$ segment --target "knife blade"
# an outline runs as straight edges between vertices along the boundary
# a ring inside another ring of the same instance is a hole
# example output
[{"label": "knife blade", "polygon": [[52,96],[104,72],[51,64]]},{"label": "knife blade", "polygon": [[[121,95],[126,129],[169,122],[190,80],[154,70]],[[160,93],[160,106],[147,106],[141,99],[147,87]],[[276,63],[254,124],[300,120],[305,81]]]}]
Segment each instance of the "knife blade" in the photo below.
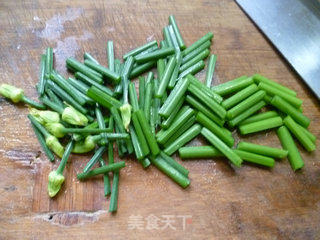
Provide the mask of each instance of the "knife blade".
[{"label": "knife blade", "polygon": [[242,9],[261,30],[274,45],[310,88],[320,101],[320,3],[316,0],[282,0],[278,1],[268,0],[235,0]]}]

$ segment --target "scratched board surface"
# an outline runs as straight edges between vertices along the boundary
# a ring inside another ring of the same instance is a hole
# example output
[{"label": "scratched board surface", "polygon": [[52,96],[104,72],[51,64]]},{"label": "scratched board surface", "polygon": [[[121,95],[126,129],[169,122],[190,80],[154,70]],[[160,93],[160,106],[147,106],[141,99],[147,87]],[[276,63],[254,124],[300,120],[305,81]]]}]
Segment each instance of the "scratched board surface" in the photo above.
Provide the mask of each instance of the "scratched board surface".
[{"label": "scratched board surface", "polygon": [[[311,154],[301,151],[306,165],[302,171],[294,173],[286,159],[278,161],[272,170],[245,164],[241,169],[232,169],[223,158],[187,161],[181,163],[190,170],[191,185],[185,191],[152,166],[145,171],[134,159],[126,159],[127,166],[121,171],[118,212],[114,216],[107,213],[109,199],[103,196],[103,182],[101,178],[79,183],[75,175],[81,171],[90,156],[72,156],[66,168],[66,182],[57,197],[49,199],[47,193],[47,177],[49,172],[57,167],[57,163],[51,165],[43,154],[27,119],[27,108],[21,105],[15,106],[0,97],[0,193],[0,239],[86,239],[96,237],[103,239],[270,239],[320,239],[320,174],[319,149]],[[65,59],[71,56],[81,59],[84,51],[89,52],[102,63],[106,64],[106,43],[109,39],[114,41],[116,57],[120,58],[127,51],[148,41],[162,39],[162,27],[166,26],[170,13],[175,15],[185,41],[189,45],[209,31],[215,34],[211,52],[219,55],[213,84],[225,82],[241,75],[249,75],[259,72],[295,90],[304,101],[303,108],[305,113],[311,120],[310,130],[320,139],[320,120],[319,104],[301,81],[242,12],[233,1],[102,1],[17,1],[1,0],[0,5],[0,83],[10,83],[22,88],[29,97],[36,98],[35,84],[38,76],[40,56],[46,47],[53,46],[55,56],[55,68],[64,75],[68,74],[65,68]],[[243,138],[256,143],[279,147],[279,142],[273,131]],[[202,71],[197,75],[202,81],[205,75]],[[204,140],[200,139],[194,144],[203,144]]]}]

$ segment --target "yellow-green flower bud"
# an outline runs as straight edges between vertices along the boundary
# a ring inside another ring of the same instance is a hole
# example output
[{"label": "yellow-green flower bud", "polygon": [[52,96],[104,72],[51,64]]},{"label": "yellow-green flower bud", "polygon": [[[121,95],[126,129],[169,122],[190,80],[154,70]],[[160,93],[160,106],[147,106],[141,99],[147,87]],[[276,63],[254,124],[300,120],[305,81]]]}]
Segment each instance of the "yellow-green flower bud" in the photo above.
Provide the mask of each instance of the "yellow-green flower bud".
[{"label": "yellow-green flower bud", "polygon": [[129,127],[131,119],[131,109],[132,109],[131,105],[127,103],[128,104],[124,104],[120,107],[121,117],[122,117],[122,121],[126,130],[128,131],[129,129]]},{"label": "yellow-green flower bud", "polygon": [[17,103],[24,97],[24,91],[21,89],[11,85],[5,84],[1,84],[0,89],[0,94],[3,96],[12,100],[12,102]]},{"label": "yellow-green flower bud", "polygon": [[56,137],[59,138],[61,138],[65,136],[65,134],[62,130],[64,129],[64,126],[60,123],[55,122],[53,123],[49,123],[45,124],[45,128],[52,134]]},{"label": "yellow-green flower bud", "polygon": [[88,122],[88,119],[81,113],[72,107],[70,106],[69,106],[65,108],[62,114],[62,119],[66,122],[75,125],[82,126],[86,126]]},{"label": "yellow-green flower bud", "polygon": [[58,113],[53,111],[45,110],[38,110],[34,108],[29,108],[29,111],[32,116],[39,122],[43,125],[47,123],[57,123],[60,121],[60,117]]},{"label": "yellow-green flower bud", "polygon": [[59,191],[65,179],[65,177],[61,174],[56,171],[51,171],[48,177],[48,193],[50,197],[54,197]]},{"label": "yellow-green flower bud", "polygon": [[84,141],[82,141],[76,142],[74,147],[72,151],[74,153],[86,153],[91,151],[95,148],[96,142],[95,140],[96,138],[90,135],[86,137]]},{"label": "yellow-green flower bud", "polygon": [[46,138],[46,144],[55,154],[61,158],[62,157],[64,152],[64,148],[60,143],[58,139],[54,136],[50,135],[50,136]]}]

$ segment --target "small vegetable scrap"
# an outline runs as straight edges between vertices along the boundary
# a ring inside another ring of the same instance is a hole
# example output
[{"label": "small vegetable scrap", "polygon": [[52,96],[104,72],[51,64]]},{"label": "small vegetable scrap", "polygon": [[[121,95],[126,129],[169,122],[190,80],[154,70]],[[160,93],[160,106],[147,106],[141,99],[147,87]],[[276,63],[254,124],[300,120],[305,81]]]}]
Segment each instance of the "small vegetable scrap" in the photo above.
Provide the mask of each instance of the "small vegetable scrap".
[{"label": "small vegetable scrap", "polygon": [[[258,74],[242,77],[211,87],[217,58],[215,54],[210,55],[210,47],[213,36],[211,31],[187,48],[173,15],[169,16],[169,25],[163,28],[164,39],[159,44],[155,41],[149,42],[130,51],[123,56],[123,62],[115,57],[113,40],[107,42],[108,67],[104,66],[88,53],[84,53],[84,61],[81,62],[71,57],[66,60],[66,68],[74,73],[74,78],[65,78],[53,68],[53,49],[49,47],[41,57],[39,81],[36,87],[39,97],[39,103],[26,97],[23,90],[7,84],[1,84],[0,94],[15,103],[22,102],[28,105],[30,113],[28,117],[41,146],[50,161],[54,161],[54,154],[61,159],[59,167],[48,175],[48,193],[51,198],[58,193],[65,179],[63,172],[71,153],[80,154],[94,151],[93,155],[77,178],[82,181],[89,179],[97,175],[102,175],[104,184],[104,196],[111,194],[109,212],[117,212],[119,179],[120,170],[126,165],[124,161],[114,162],[114,144],[116,144],[119,157],[134,155],[143,168],[147,168],[152,164],[183,188],[190,185],[189,171],[170,156],[177,152],[183,160],[189,159],[223,157],[229,160],[232,165],[238,167],[247,162],[271,168],[276,164],[274,159],[287,157],[294,171],[302,168],[304,164],[293,137],[309,152],[315,151],[316,137],[307,129],[311,120],[302,113],[302,100],[298,98],[296,92],[276,82]],[[231,132],[235,127],[241,135],[251,134],[275,128],[283,148],[275,148],[242,141],[234,148],[235,142]],[[184,146],[200,135],[207,140],[208,146]],[[204,84],[194,76],[206,66],[204,60],[209,56]],[[138,93],[132,80],[139,77]],[[108,163],[103,157],[106,151],[108,156]],[[65,148],[62,143],[68,142]],[[151,71],[155,66],[157,71]],[[113,177],[111,187],[111,172]]]}]

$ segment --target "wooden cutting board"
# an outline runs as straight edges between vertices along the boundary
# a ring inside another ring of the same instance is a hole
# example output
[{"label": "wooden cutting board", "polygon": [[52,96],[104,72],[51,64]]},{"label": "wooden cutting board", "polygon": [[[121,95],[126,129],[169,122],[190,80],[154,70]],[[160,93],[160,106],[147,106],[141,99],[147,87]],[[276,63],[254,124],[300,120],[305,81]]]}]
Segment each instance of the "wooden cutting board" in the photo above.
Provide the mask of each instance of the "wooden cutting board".
[{"label": "wooden cutting board", "polygon": [[[145,171],[134,159],[126,159],[127,167],[121,171],[118,213],[112,215],[107,212],[110,199],[103,196],[103,182],[100,177],[86,182],[77,182],[76,175],[83,167],[90,156],[73,156],[65,171],[66,181],[60,193],[53,199],[49,199],[47,193],[47,177],[49,172],[57,167],[57,163],[53,164],[47,160],[38,143],[26,117],[28,110],[22,105],[16,106],[0,98],[0,193],[0,239],[89,239],[182,239],[320,239],[320,174],[319,149],[311,154],[301,151],[306,166],[302,171],[294,173],[286,159],[278,161],[272,170],[246,164],[240,169],[232,169],[223,158],[187,161],[181,162],[190,172],[191,185],[185,191],[152,166]],[[217,1],[104,1],[100,0],[92,1],[77,0],[73,1],[17,1],[1,0],[0,5],[0,61],[1,83],[10,83],[25,89],[25,93],[35,99],[37,95],[34,86],[38,80],[40,56],[49,45],[54,48],[56,69],[66,76],[65,59],[71,55],[80,60],[85,51],[89,52],[102,63],[106,64],[106,40],[113,40],[118,58],[131,49],[148,41],[162,39],[162,28],[168,24],[168,15],[175,15],[185,41],[189,45],[209,31],[215,34],[211,51],[218,55],[214,84],[218,84],[240,76],[260,73],[295,90],[304,101],[303,106],[304,112],[311,120],[310,130],[320,139],[320,117],[319,104],[303,83],[232,0]],[[281,146],[273,131],[244,137],[245,140],[276,147]],[[197,75],[202,81],[206,73],[202,72]]]}]

